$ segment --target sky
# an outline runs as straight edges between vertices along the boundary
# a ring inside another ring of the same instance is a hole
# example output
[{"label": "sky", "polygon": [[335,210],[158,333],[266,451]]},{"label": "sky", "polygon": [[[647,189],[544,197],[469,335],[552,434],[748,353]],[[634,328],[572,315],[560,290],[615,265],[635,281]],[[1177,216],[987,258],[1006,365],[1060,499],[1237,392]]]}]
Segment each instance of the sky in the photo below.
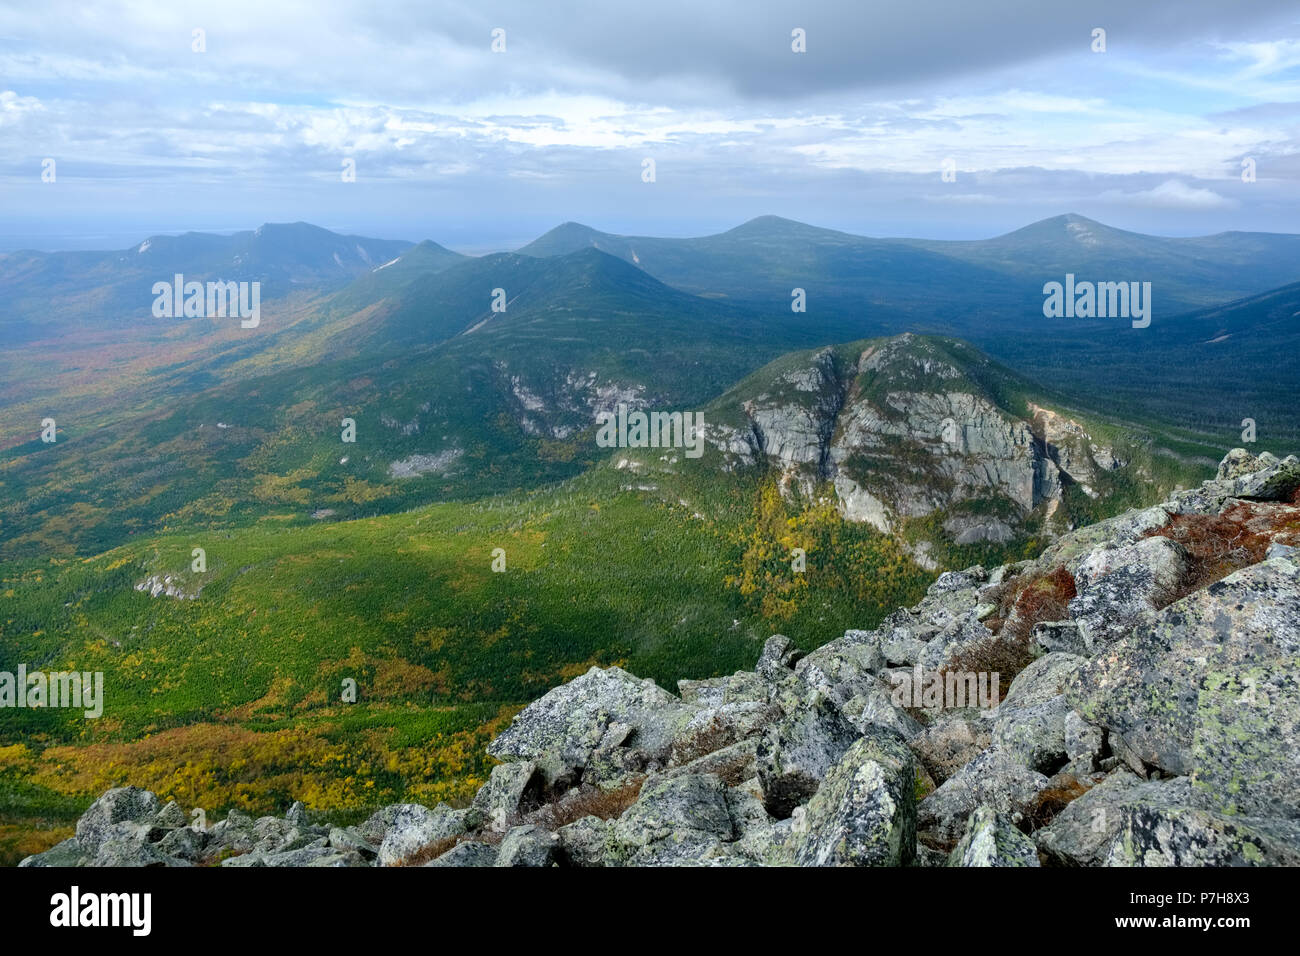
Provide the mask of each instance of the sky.
[{"label": "sky", "polygon": [[[515,248],[565,220],[627,235],[701,235],[768,213],[872,236],[986,237],[1069,211],[1137,232],[1193,236],[1235,229],[1300,233],[1300,4],[1293,0],[906,0],[745,0],[377,2],[225,0],[221,3],[0,1],[0,249],[126,248],[155,233],[246,230],[265,222],[308,221],[340,232],[438,242],[468,253]],[[795,52],[794,30],[803,30],[805,52]],[[654,182],[644,182],[645,160],[654,160]]]}]

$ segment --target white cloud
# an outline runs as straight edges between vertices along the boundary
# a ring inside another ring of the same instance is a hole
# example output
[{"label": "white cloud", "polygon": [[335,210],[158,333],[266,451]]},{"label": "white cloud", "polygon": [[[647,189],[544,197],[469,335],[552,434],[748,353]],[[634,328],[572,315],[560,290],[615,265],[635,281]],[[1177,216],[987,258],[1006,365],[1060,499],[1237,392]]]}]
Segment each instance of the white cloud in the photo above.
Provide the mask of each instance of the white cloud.
[{"label": "white cloud", "polygon": [[1207,188],[1193,187],[1181,181],[1170,179],[1149,190],[1126,193],[1112,190],[1104,192],[1100,198],[1107,201],[1120,201],[1135,205],[1155,208],[1201,210],[1235,208],[1239,203]]},{"label": "white cloud", "polygon": [[[81,15],[72,0],[48,0],[36,14],[0,4],[0,126],[0,176],[7,185],[33,182],[32,150],[60,158],[60,190],[25,193],[31,217],[85,185],[76,208],[112,217],[161,185],[226,187],[222,206],[251,226],[267,216],[256,189],[299,189],[288,217],[335,222],[351,208],[336,174],[341,156],[357,157],[361,183],[389,183],[440,190],[452,179],[485,215],[505,222],[523,206],[559,220],[577,217],[584,204],[628,209],[654,194],[663,221],[719,209],[728,194],[752,216],[804,195],[834,197],[833,209],[867,196],[942,208],[954,220],[977,221],[977,206],[1048,204],[1048,216],[1093,200],[1150,210],[1213,212],[1300,199],[1300,177],[1283,158],[1300,154],[1300,136],[1285,93],[1300,90],[1300,36],[1277,0],[1261,0],[1249,16],[1204,0],[1132,5],[1131,0],[1094,0],[1110,29],[1110,52],[1090,54],[1089,33],[1054,6],[992,0],[973,13],[966,0],[913,0],[916,8],[867,14],[852,0],[806,0],[809,53],[794,57],[777,13],[744,0],[665,0],[648,8],[588,7],[580,18],[566,15],[578,0],[504,0],[488,9],[468,1],[392,0],[387,3],[233,0],[217,6],[108,0]],[[1234,187],[1241,156],[1268,157],[1252,194]],[[658,190],[635,192],[642,154],[662,158]],[[950,155],[958,162],[961,190],[940,189],[939,168]],[[508,29],[509,53],[492,55],[488,30],[499,23]],[[207,29],[208,53],[190,51],[190,29]]]}]

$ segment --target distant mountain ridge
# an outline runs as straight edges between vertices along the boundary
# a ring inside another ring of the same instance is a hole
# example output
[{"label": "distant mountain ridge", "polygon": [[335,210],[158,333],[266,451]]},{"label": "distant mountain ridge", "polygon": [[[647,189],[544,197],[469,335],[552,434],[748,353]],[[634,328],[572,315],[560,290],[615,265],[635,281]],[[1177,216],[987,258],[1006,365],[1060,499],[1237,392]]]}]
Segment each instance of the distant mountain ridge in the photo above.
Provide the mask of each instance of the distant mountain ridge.
[{"label": "distant mountain ridge", "polygon": [[839,304],[844,293],[864,293],[866,303],[895,294],[909,270],[926,269],[932,296],[945,296],[944,282],[963,282],[966,296],[991,295],[1000,306],[1007,297],[997,282],[1024,284],[1019,301],[1041,300],[1041,284],[1069,272],[1116,280],[1135,278],[1157,282],[1162,310],[1168,315],[1257,293],[1300,280],[1300,235],[1232,232],[1194,238],[1166,238],[1119,230],[1073,213],[1039,221],[1004,235],[982,240],[938,240],[866,237],[814,226],[776,216],[760,216],[727,231],[710,236],[678,239],[614,235],[569,221],[518,250],[523,255],[554,256],[590,246],[631,261],[672,285],[698,292],[710,291],[744,299],[785,286],[785,275],[797,280],[801,271],[807,283]]},{"label": "distant mountain ridge", "polygon": [[339,234],[302,222],[287,224],[266,224],[253,230],[226,235],[203,233],[153,236],[128,249],[99,252],[16,252],[0,255],[0,298],[8,307],[0,317],[0,326],[11,341],[25,341],[73,328],[101,326],[105,323],[150,316],[153,282],[169,281],[177,272],[194,281],[259,281],[264,299],[283,297],[296,289],[336,289],[401,255],[412,243]]},{"label": "distant mountain ridge", "polygon": [[[131,281],[166,279],[175,267],[195,276],[239,259],[248,274],[303,279],[304,296],[268,309],[252,335],[219,320],[111,324],[28,350],[11,338],[0,356],[0,448],[4,448],[7,546],[18,550],[109,546],[127,525],[106,518],[124,500],[134,527],[148,528],[181,505],[252,483],[262,495],[204,506],[234,522],[274,504],[318,500],[338,518],[529,487],[574,476],[606,457],[580,438],[613,396],[673,409],[707,405],[765,364],[787,354],[927,330],[967,341],[1046,388],[1033,392],[1042,407],[1070,407],[1101,425],[1121,420],[1170,437],[1170,421],[1182,430],[1166,451],[1180,462],[1208,462],[1239,436],[1247,416],[1259,422],[1261,439],[1276,447],[1297,427],[1294,404],[1300,284],[1176,317],[1159,312],[1150,330],[1132,330],[1127,323],[1045,321],[1033,282],[931,251],[764,216],[714,238],[663,241],[606,251],[602,236],[573,223],[561,229],[573,251],[547,257],[514,252],[467,258],[431,242],[383,245],[297,224],[224,237],[176,236],[112,255],[131,260]],[[655,262],[745,284],[744,296],[698,294],[656,276]],[[1065,217],[1031,226],[1078,245],[1090,221]],[[355,417],[369,450],[338,455],[338,421]],[[881,504],[880,527],[911,513],[906,492],[887,502],[874,487],[858,483]],[[58,451],[37,441],[35,425],[53,411],[60,422]],[[1032,413],[995,403],[1021,432],[1035,436]],[[95,509],[73,528],[53,519],[73,502]],[[791,312],[791,287],[806,288],[809,311]],[[847,452],[835,476],[846,490],[856,450]],[[105,299],[128,288],[123,281],[81,294]],[[83,322],[98,314],[70,301],[62,304]],[[58,544],[33,533],[40,527],[59,528]],[[152,480],[160,473],[180,475],[172,488]],[[495,289],[504,294],[505,312],[493,311]],[[870,407],[886,418],[892,405],[873,400]],[[951,534],[969,540],[982,532],[964,527]],[[1032,467],[1049,470],[1050,454],[1040,454]],[[1031,512],[1043,502],[1012,495]],[[942,262],[941,274],[917,265]]]}]

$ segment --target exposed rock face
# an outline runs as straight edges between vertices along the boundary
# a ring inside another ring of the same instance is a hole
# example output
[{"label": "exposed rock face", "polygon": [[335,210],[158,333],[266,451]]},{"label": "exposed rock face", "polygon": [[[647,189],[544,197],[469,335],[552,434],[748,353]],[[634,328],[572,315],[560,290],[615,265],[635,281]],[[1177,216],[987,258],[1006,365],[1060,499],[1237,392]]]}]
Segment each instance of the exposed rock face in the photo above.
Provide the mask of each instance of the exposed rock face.
[{"label": "exposed rock face", "polygon": [[202,584],[188,591],[182,584],[179,576],[154,574],[134,586],[134,590],[148,593],[150,597],[156,598],[161,595],[180,600],[192,600],[198,598],[202,590]]},{"label": "exposed rock face", "polygon": [[[918,606],[893,613],[874,631],[853,630],[805,655],[781,634],[767,640],[754,671],[680,683],[680,697],[616,668],[594,668],[529,705],[488,748],[502,762],[468,808],[391,805],[354,828],[313,824],[299,803],[284,817],[252,818],[236,810],[208,829],[187,828],[185,812],[143,790],[124,788],[107,792],[83,815],[75,835],[24,866],[320,866],[399,865],[469,866],[780,865],[1121,866],[1300,865],[1300,461],[1229,453],[1215,479],[1150,508],[1079,529],[1055,541],[1039,558],[994,569],[975,567],[939,576]],[[998,701],[952,694],[973,672],[1001,668]],[[794,378],[795,387],[813,387],[816,378]]]},{"label": "exposed rock face", "polygon": [[[870,524],[886,534],[896,530],[900,520],[944,513],[943,530],[955,543],[1008,542],[1030,520],[1039,522],[1055,513],[1067,486],[1075,485],[1092,498],[1100,475],[1130,466],[1129,455],[1093,438],[1084,426],[1060,413],[1031,403],[1019,410],[1011,407],[992,389],[927,340],[906,333],[871,346],[846,363],[830,347],[813,354],[806,364],[775,379],[768,390],[740,402],[741,420],[710,425],[709,438],[731,469],[765,462],[779,469],[782,487],[810,493],[819,482],[831,482],[845,519]],[[988,513],[989,502],[997,503],[998,513]],[[965,355],[963,364],[980,360]]]}]

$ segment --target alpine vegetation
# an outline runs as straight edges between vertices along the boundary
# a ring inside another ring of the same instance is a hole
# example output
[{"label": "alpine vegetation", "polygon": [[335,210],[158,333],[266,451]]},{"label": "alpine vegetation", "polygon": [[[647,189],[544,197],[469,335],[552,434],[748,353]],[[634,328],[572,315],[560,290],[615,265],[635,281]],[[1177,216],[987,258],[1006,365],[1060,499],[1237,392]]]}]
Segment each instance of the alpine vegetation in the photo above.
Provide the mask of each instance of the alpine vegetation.
[{"label": "alpine vegetation", "polygon": [[1042,291],[1046,298],[1043,305],[1043,316],[1050,318],[1132,318],[1132,328],[1147,328],[1151,321],[1151,282],[1075,281],[1074,273],[1066,273],[1064,284],[1052,280],[1044,284]]}]

